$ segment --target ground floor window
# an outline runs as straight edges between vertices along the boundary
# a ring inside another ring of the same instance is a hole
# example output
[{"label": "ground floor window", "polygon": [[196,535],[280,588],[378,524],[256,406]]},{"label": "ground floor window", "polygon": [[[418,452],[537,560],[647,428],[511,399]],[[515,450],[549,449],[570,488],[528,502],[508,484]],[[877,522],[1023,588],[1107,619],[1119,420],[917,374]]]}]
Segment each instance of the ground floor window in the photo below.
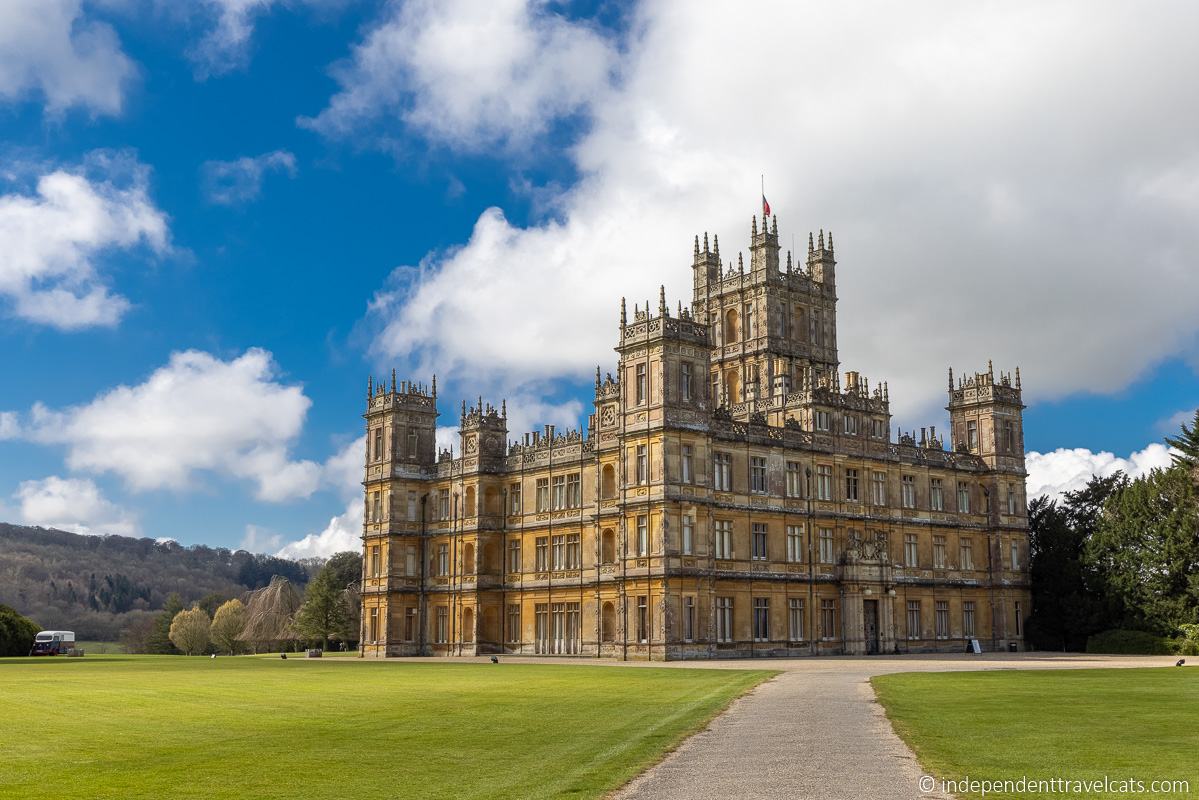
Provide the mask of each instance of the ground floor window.
[{"label": "ground floor window", "polygon": [[769,598],[753,598],[753,637],[755,641],[769,641]]},{"label": "ground floor window", "polygon": [[648,641],[649,626],[647,597],[638,595],[636,603],[636,638],[638,642],[644,643]]},{"label": "ground floor window", "polygon": [[800,598],[791,598],[789,601],[789,637],[791,641],[800,641],[804,640],[804,601]]},{"label": "ground floor window", "polygon": [[441,606],[436,609],[435,643],[446,643],[448,640],[448,607]]},{"label": "ground floor window", "polygon": [[907,603],[907,639],[918,639],[921,637],[920,630],[920,600],[909,600]]},{"label": "ground floor window", "polygon": [[580,649],[580,603],[570,603],[536,604],[535,609],[535,619],[536,631],[535,652],[543,654],[577,654]]},{"label": "ground floor window", "polygon": [[507,634],[506,638],[508,642],[519,642],[521,639],[521,627],[520,623],[521,613],[521,609],[519,604],[509,604],[507,608]]},{"label": "ground floor window", "polygon": [[821,635],[822,639],[829,640],[837,638],[836,609],[835,599],[823,599],[821,602]]},{"label": "ground floor window", "polygon": [[731,642],[733,638],[733,599],[729,597],[717,597],[716,602],[716,639],[721,642]]},{"label": "ground floor window", "polygon": [[694,637],[695,603],[695,598],[691,596],[686,596],[683,598],[682,629],[682,638],[688,642],[693,641]]},{"label": "ground floor window", "polygon": [[936,601],[935,606],[935,634],[937,639],[945,639],[949,638],[949,605],[947,601]]},{"label": "ground floor window", "polygon": [[1017,601],[1014,605],[1015,617],[1015,632],[1016,636],[1022,636],[1022,627],[1023,621],[1021,603]]},{"label": "ground floor window", "polygon": [[963,604],[963,634],[965,638],[975,638],[975,602],[966,600]]},{"label": "ground floor window", "polygon": [[404,626],[404,641],[411,642],[416,639],[417,617],[417,608],[410,608],[405,609]]},{"label": "ground floor window", "polygon": [[379,609],[376,607],[372,607],[370,611],[368,636],[371,642],[379,641]]}]

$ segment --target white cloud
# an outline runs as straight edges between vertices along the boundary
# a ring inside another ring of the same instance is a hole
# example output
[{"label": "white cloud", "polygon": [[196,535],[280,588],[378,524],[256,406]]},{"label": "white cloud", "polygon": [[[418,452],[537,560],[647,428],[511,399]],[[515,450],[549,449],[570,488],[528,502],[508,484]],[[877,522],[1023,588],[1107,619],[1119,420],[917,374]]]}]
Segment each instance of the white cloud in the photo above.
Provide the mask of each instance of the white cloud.
[{"label": "white cloud", "polygon": [[245,528],[245,532],[238,549],[253,553],[268,553],[278,549],[282,541],[281,535],[268,529],[248,523]]},{"label": "white cloud", "polygon": [[0,412],[0,441],[19,438],[20,433],[20,429],[18,417],[15,412]]},{"label": "white cloud", "polygon": [[[1171,415],[1163,419],[1158,421],[1156,427],[1171,437],[1177,436],[1181,431],[1183,424],[1190,428],[1194,422],[1199,408],[1191,408],[1178,411]],[[0,419],[0,431],[3,431],[2,419]]]},{"label": "white cloud", "polygon": [[230,161],[208,161],[202,167],[204,190],[209,203],[225,205],[236,205],[256,199],[261,192],[263,179],[267,172],[282,171],[291,177],[296,176],[296,160],[294,155],[288,151],[278,150],[253,157],[243,157]]},{"label": "white cloud", "polygon": [[134,536],[139,532],[136,519],[128,512],[105,499],[96,484],[88,479],[66,479],[56,476],[50,476],[44,479],[23,481],[13,496],[19,501],[19,513],[22,523],[86,534],[110,534]]},{"label": "white cloud", "polygon": [[359,551],[363,548],[361,539],[364,513],[363,501],[359,499],[348,503],[344,513],[331,518],[325,528],[318,533],[310,534],[281,548],[276,554],[280,557],[296,559],[312,557],[326,557],[341,551]]},{"label": "white cloud", "polygon": [[52,113],[59,113],[77,105],[98,114],[118,114],[122,109],[125,86],[135,73],[135,66],[122,51],[117,37],[110,26],[85,18],[81,0],[6,0],[0,7],[0,101],[14,101],[36,93],[44,98],[46,107]]},{"label": "white cloud", "polygon": [[[506,385],[564,376],[587,380],[596,361],[611,363],[619,296],[651,300],[663,281],[671,300],[691,298],[691,237],[705,229],[719,233],[726,262],[748,246],[749,215],[758,209],[758,174],[764,172],[785,245],[820,226],[837,232],[840,351],[847,367],[890,382],[893,409],[900,417],[940,413],[946,368],[1022,367],[1027,400],[1055,398],[1081,390],[1115,392],[1160,361],[1196,346],[1199,236],[1193,213],[1199,170],[1199,105],[1191,101],[1199,56],[1189,33],[1199,27],[1199,6],[1177,1],[1142,7],[1043,5],[1033,10],[950,2],[864,10],[850,4],[775,4],[749,13],[735,2],[704,8],[660,1],[644,3],[632,22],[617,82],[589,81],[571,101],[589,115],[569,154],[581,178],[556,198],[554,218],[522,228],[493,208],[480,215],[469,241],[398,270],[372,301],[370,318],[380,329],[373,348],[380,359],[406,359],[445,378]],[[508,138],[514,129],[541,131],[562,111],[552,104],[526,103],[513,112],[491,113],[493,84],[516,97],[539,95],[544,79],[538,71],[505,70],[474,92],[458,93],[474,57],[459,72],[384,42],[418,43],[424,31],[460,30],[459,53],[495,47],[486,30],[458,20],[451,6],[420,6],[416,25],[401,11],[369,33],[317,127],[332,134],[378,136],[376,108],[393,109],[437,143],[470,149]],[[549,15],[538,5],[523,24],[532,29]]]},{"label": "white cloud", "polygon": [[78,170],[57,169],[38,178],[34,194],[11,193],[0,196],[0,297],[12,304],[12,313],[21,318],[66,330],[115,325],[130,305],[127,299],[109,291],[99,267],[102,257],[117,251],[127,251],[144,244],[160,255],[168,249],[167,219],[147,196],[146,170],[123,156],[94,152]]},{"label": "white cloud", "polygon": [[1131,453],[1126,459],[1105,451],[1095,452],[1082,448],[1061,448],[1048,453],[1030,452],[1026,454],[1026,467],[1028,474],[1026,482],[1027,495],[1030,499],[1043,495],[1058,497],[1066,491],[1076,491],[1084,488],[1093,476],[1108,477],[1120,470],[1131,478],[1143,477],[1156,468],[1165,468],[1171,466],[1173,449],[1157,443],[1152,443],[1142,450]]},{"label": "white cloud", "polygon": [[347,0],[299,0],[295,3],[284,0],[202,0],[193,6],[183,10],[187,13],[194,13],[204,18],[212,27],[188,53],[196,65],[198,76],[204,78],[213,75],[219,75],[244,66],[247,62],[256,19],[268,13],[275,7],[302,5],[314,8],[340,8]]},{"label": "white cloud", "polygon": [[616,55],[611,44],[589,26],[568,21],[550,10],[545,0],[415,0],[405,3],[392,3],[384,18],[355,49],[350,60],[334,71],[341,89],[317,117],[300,122],[328,135],[347,136],[361,127],[397,118],[416,130],[473,150],[495,142],[526,141],[544,131],[553,120],[583,110],[608,86]]},{"label": "white cloud", "polygon": [[317,463],[290,460],[289,449],[300,433],[310,404],[301,386],[280,384],[270,352],[254,348],[227,362],[207,353],[191,350],[172,354],[168,364],[156,370],[142,384],[115,387],[86,404],[57,411],[38,405],[32,410],[29,437],[40,442],[66,445],[68,466],[74,470],[119,474],[134,490],[185,489],[196,480],[195,472],[208,471],[254,482],[258,499],[275,502],[310,495],[318,485],[321,469]]}]

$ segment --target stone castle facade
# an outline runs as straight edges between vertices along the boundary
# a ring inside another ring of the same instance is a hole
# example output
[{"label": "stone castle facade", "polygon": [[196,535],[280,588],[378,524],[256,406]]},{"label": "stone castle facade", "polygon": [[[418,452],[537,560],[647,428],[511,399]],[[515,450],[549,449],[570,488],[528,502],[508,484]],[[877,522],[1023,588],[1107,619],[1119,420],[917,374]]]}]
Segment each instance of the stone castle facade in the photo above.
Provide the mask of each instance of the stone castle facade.
[{"label": "stone castle facade", "polygon": [[979,372],[949,383],[950,445],[933,429],[891,438],[888,386],[839,369],[833,236],[809,237],[806,264],[780,263],[777,220],[751,228],[750,263],[723,268],[717,240],[694,241],[694,295],[689,309],[635,308],[630,320],[622,299],[616,375],[596,373],[594,409],[587,431],[557,432],[553,426],[510,443],[506,408],[483,403],[460,410],[460,456],[436,451],[437,385],[370,383],[367,396],[362,655],[378,657],[409,655],[544,654],[643,659],[961,651],[975,638],[986,651],[1023,648],[1023,621],[1030,608],[1020,375]]}]

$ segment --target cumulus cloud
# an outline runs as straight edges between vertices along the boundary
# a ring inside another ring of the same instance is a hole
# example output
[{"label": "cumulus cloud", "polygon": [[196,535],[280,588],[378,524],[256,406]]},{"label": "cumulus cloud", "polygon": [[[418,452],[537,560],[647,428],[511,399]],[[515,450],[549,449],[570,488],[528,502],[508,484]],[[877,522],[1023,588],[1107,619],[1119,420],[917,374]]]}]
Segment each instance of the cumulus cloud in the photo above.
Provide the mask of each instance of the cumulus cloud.
[{"label": "cumulus cloud", "polygon": [[345,4],[346,0],[299,0],[295,3],[284,0],[203,0],[186,11],[200,16],[209,28],[202,38],[194,45],[189,54],[195,64],[198,78],[223,74],[242,67],[247,63],[256,20],[276,7],[301,5],[316,8],[337,8]]},{"label": "cumulus cloud", "polygon": [[280,383],[271,354],[256,347],[229,361],[195,350],[174,353],[166,365],[155,370],[142,384],[116,387],[79,406],[54,411],[39,404],[31,412],[28,437],[39,442],[65,445],[70,469],[118,475],[134,490],[185,489],[196,480],[196,472],[210,472],[254,482],[258,499],[277,502],[310,495],[317,487],[322,469],[315,462],[290,459],[289,449],[300,433],[311,402],[299,386]]},{"label": "cumulus cloud", "polygon": [[361,549],[361,538],[364,520],[364,502],[362,494],[362,485],[365,448],[365,437],[361,436],[346,445],[323,464],[322,473],[324,484],[336,492],[346,504],[343,513],[333,516],[320,532],[310,533],[298,540],[290,542],[277,551],[277,556],[296,559],[312,557],[327,557],[335,553],[348,550],[357,551]]},{"label": "cumulus cloud", "polygon": [[[1199,229],[1193,223],[1199,172],[1199,105],[1191,101],[1199,54],[1188,33],[1199,26],[1199,5],[1173,1],[1147,7],[1052,4],[1029,9],[944,2],[914,8],[776,3],[747,13],[741,4],[711,5],[701,15],[688,5],[652,0],[641,5],[629,28],[617,81],[590,79],[568,103],[587,118],[569,152],[580,179],[557,196],[552,218],[516,226],[496,207],[481,214],[468,241],[398,269],[369,304],[377,357],[407,360],[447,378],[512,384],[568,376],[585,381],[596,363],[612,359],[619,297],[654,298],[660,281],[671,298],[691,298],[691,237],[705,229],[719,234],[726,262],[748,247],[750,214],[758,209],[758,175],[763,173],[785,247],[820,226],[837,231],[840,350],[845,366],[890,382],[893,409],[899,417],[940,413],[946,368],[1022,367],[1027,400],[1121,389],[1157,362],[1195,347],[1199,318],[1192,312],[1199,293]],[[327,133],[377,134],[378,109],[388,109],[438,144],[468,149],[551,124],[562,108],[537,101],[492,113],[493,85],[517,97],[540,95],[539,70],[499,69],[474,92],[458,93],[465,73],[386,42],[417,43],[427,31],[454,30],[466,69],[497,47],[487,28],[461,22],[451,6],[421,5],[397,12],[365,36],[335,98],[314,124]],[[531,31],[548,16],[541,6],[515,17]]]},{"label": "cumulus cloud", "polygon": [[1163,469],[1171,466],[1173,449],[1157,443],[1152,443],[1142,450],[1131,453],[1126,459],[1105,451],[1095,452],[1082,448],[1060,448],[1049,453],[1030,452],[1026,454],[1027,496],[1033,498],[1043,495],[1059,498],[1064,492],[1081,490],[1094,476],[1108,477],[1120,470],[1132,478],[1142,477],[1155,469]]},{"label": "cumulus cloud", "polygon": [[260,195],[265,174],[269,172],[281,171],[294,178],[296,174],[296,160],[294,155],[288,151],[278,150],[253,157],[243,157],[230,161],[208,161],[201,168],[205,194],[210,203],[225,205],[235,205],[254,200]]},{"label": "cumulus cloud", "polygon": [[78,170],[56,169],[40,176],[32,193],[17,192],[0,195],[0,297],[10,305],[12,314],[26,320],[66,330],[116,325],[129,306],[129,300],[108,290],[101,268],[104,256],[144,246],[161,255],[168,249],[167,219],[148,197],[146,170],[126,157],[96,152]]},{"label": "cumulus cloud", "polygon": [[96,114],[118,114],[122,109],[125,86],[135,73],[135,66],[123,52],[117,37],[110,26],[87,18],[82,9],[82,0],[8,0],[0,5],[0,101],[15,101],[34,94],[43,98],[50,113],[60,113],[72,107],[82,107]]},{"label": "cumulus cloud", "polygon": [[245,527],[243,538],[237,549],[253,553],[268,553],[277,550],[283,541],[281,535],[268,529],[256,525],[250,524]]},{"label": "cumulus cloud", "polygon": [[13,439],[18,438],[20,431],[18,415],[14,412],[0,412],[0,441],[8,439]]},{"label": "cumulus cloud", "polygon": [[44,479],[23,481],[13,496],[20,502],[18,512],[21,520],[26,524],[58,529],[84,534],[112,534],[130,536],[137,536],[139,528],[134,516],[104,498],[98,486],[90,479],[73,479],[50,476]]},{"label": "cumulus cloud", "polygon": [[526,141],[544,131],[554,120],[586,109],[607,88],[616,59],[613,45],[590,26],[563,19],[542,0],[415,0],[391,4],[388,12],[355,48],[350,60],[333,70],[341,89],[318,116],[300,122],[328,135],[341,136],[356,134],[363,127],[398,120],[413,129],[473,150],[497,142]]}]

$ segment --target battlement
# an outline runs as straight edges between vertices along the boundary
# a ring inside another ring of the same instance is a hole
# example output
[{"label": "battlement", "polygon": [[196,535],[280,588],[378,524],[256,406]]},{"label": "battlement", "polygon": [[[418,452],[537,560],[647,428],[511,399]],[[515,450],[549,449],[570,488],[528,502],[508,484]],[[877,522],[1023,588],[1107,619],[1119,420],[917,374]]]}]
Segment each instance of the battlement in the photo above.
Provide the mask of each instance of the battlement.
[{"label": "battlement", "polygon": [[1015,369],[1014,374],[1000,372],[997,380],[991,361],[988,360],[987,371],[960,376],[955,386],[952,367],[949,371],[948,391],[950,408],[980,403],[998,403],[1016,405],[1023,409],[1021,381],[1019,366]]},{"label": "battlement", "polygon": [[597,401],[602,399],[619,397],[621,388],[619,378],[614,377],[609,371],[601,381],[601,371],[598,365],[596,369],[595,388],[595,394]]},{"label": "battlement", "polygon": [[368,377],[367,413],[389,410],[430,411],[436,415],[437,381],[436,375],[433,376],[431,386],[427,387],[422,383],[407,380],[397,381],[396,372],[393,368],[389,390],[383,378],[377,381],[372,377]]},{"label": "battlement", "polygon": [[497,408],[489,403],[485,404],[480,395],[476,404],[468,408],[465,399],[462,403],[460,419],[460,428],[464,430],[484,427],[489,428],[502,428],[506,430],[507,417],[506,412],[506,399],[501,401],[501,407]]},{"label": "battlement", "polygon": [[658,314],[652,314],[648,300],[643,311],[639,305],[635,303],[633,322],[628,321],[626,299],[621,298],[620,327],[621,342],[644,341],[652,339],[670,338],[684,340],[694,344],[707,346],[710,342],[708,326],[695,320],[690,309],[678,303],[677,316],[672,317],[666,303],[664,285],[660,289]]}]

